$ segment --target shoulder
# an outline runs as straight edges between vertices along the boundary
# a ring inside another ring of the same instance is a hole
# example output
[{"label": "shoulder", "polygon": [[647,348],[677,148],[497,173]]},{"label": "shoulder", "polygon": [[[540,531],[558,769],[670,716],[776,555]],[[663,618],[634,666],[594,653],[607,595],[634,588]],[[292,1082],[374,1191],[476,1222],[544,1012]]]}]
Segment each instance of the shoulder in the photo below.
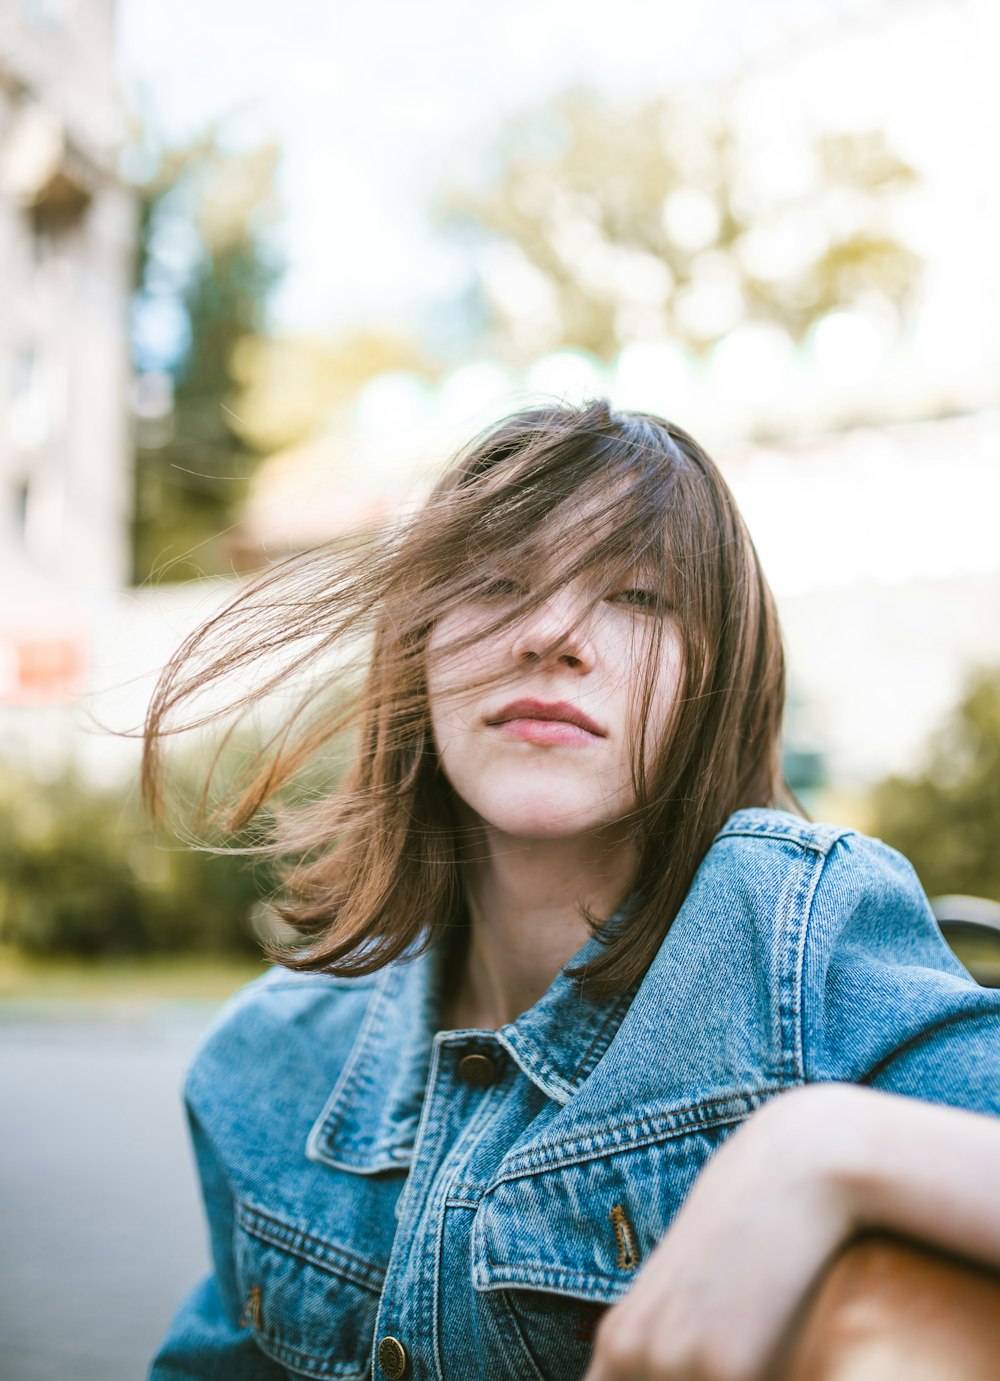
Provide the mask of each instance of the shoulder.
[{"label": "shoulder", "polygon": [[826,855],[839,839],[857,833],[847,827],[825,823],[812,822],[790,812],[760,807],[739,809],[731,814],[716,836],[716,840],[745,840],[749,849],[757,845],[765,851],[771,845],[788,845]]},{"label": "shoulder", "polygon": [[221,1010],[202,1039],[187,1070],[184,1091],[189,1110],[206,1125],[216,1125],[233,1120],[246,1125],[257,1109],[268,1116],[287,1098],[306,1108],[326,1098],[352,1047],[374,989],[375,978],[341,979],[322,974],[302,974],[274,966],[239,990]]},{"label": "shoulder", "polygon": [[733,812],[716,836],[697,878],[717,888],[721,885],[731,897],[739,896],[750,909],[760,909],[773,918],[783,917],[784,928],[821,919],[823,924],[837,926],[862,904],[930,916],[928,901],[912,867],[905,857],[881,841],[838,824],[808,821],[788,812],[762,808],[749,808]]},{"label": "shoulder", "polygon": [[706,862],[725,880],[727,895],[744,899],[742,904],[756,916],[758,930],[784,951],[785,962],[799,972],[788,976],[808,989],[825,985],[832,965],[861,971],[874,965],[915,965],[969,978],[942,937],[926,895],[911,863],[898,851],[878,839],[839,825],[808,821],[780,810],[750,809],[734,812],[716,837]]},{"label": "shoulder", "polygon": [[253,1020],[254,1016],[281,1020],[306,1019],[331,1010],[331,1003],[349,1003],[369,995],[377,980],[377,975],[373,974],[360,978],[343,978],[324,973],[297,972],[275,964],[239,989],[227,1000],[210,1029],[209,1034]]},{"label": "shoulder", "polygon": [[860,881],[894,880],[908,891],[921,890],[911,864],[903,855],[882,841],[850,827],[834,823],[810,821],[786,811],[763,808],[746,808],[733,813],[716,836],[716,841],[740,841],[745,852],[750,853],[790,856],[795,853],[809,853],[819,860],[831,862],[835,871],[845,870]]},{"label": "shoulder", "polygon": [[780,867],[781,863],[805,872],[821,892],[823,901],[834,890],[842,909],[862,897],[890,902],[927,912],[928,902],[913,867],[903,855],[880,840],[839,824],[809,821],[788,812],[762,808],[748,808],[733,813],[715,837],[712,852],[758,862],[761,866]]},{"label": "shoulder", "polygon": [[1000,1039],[1000,993],[977,986],[945,941],[914,868],[903,855],[879,839],[836,825],[808,822],[783,812],[756,809],[736,812],[721,830],[708,857],[721,850],[729,900],[741,897],[768,958],[781,1011],[781,1029],[788,1034],[796,1065],[807,1080],[872,1081],[878,1069],[882,1087],[984,1109],[995,1107]]}]

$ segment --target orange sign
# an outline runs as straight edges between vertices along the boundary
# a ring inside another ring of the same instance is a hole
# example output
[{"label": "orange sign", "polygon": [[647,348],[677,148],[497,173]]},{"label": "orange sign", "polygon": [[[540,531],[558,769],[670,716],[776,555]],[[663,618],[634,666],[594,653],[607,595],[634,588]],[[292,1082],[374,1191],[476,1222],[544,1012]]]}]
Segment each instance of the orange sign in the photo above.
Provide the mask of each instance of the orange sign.
[{"label": "orange sign", "polygon": [[74,700],[85,692],[88,658],[87,640],[81,635],[52,630],[33,632],[23,630],[0,630],[0,704],[56,704]]}]

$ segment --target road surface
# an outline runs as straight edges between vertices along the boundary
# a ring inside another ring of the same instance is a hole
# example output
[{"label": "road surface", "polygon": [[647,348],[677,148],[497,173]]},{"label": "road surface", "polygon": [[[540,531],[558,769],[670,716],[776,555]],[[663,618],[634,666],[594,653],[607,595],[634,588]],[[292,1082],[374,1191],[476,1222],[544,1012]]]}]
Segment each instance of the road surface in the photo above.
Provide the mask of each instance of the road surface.
[{"label": "road surface", "polygon": [[205,1231],[180,1099],[183,1069],[218,1007],[199,1004],[161,1006],[130,1016],[89,1018],[65,1008],[19,1009],[4,1003],[0,1013],[0,1381],[140,1381],[180,1299],[208,1268]]}]

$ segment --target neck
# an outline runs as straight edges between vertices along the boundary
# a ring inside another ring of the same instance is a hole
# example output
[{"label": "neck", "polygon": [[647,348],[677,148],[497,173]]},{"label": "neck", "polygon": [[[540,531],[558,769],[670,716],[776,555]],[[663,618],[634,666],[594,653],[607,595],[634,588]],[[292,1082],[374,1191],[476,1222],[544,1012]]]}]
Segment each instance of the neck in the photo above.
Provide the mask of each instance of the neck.
[{"label": "neck", "polygon": [[516,1019],[542,996],[557,975],[591,934],[580,912],[583,903],[598,917],[607,917],[620,905],[631,887],[637,860],[631,839],[610,829],[566,839],[515,839],[484,826],[467,833],[461,867],[471,931],[442,1018],[451,1029],[485,1028],[494,1029]]}]

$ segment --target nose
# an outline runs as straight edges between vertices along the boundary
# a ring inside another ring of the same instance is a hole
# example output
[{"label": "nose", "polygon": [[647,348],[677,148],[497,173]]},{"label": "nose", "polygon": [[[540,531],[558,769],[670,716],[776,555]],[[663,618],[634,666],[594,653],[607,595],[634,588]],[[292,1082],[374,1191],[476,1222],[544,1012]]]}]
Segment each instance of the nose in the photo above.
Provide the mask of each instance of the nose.
[{"label": "nose", "polygon": [[517,625],[511,644],[511,658],[519,666],[546,664],[568,667],[580,671],[590,670],[594,663],[594,650],[591,633],[586,620],[582,618],[583,607],[579,599],[566,590],[558,590],[546,602],[530,613]]}]

